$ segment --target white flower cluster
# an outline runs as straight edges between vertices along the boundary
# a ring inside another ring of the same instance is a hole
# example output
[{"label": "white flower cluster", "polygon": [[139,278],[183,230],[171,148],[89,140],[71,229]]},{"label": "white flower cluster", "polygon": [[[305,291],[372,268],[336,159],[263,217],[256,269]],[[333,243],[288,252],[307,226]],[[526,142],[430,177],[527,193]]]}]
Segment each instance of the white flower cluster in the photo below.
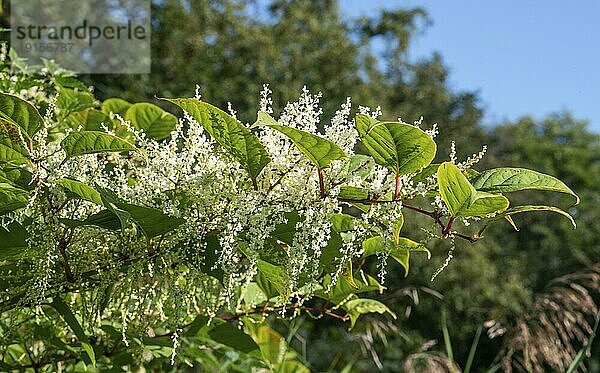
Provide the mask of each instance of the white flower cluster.
[{"label": "white flower cluster", "polygon": [[[379,229],[381,235],[392,235],[394,224],[402,215],[402,203],[377,205],[355,219],[354,230],[340,234],[342,241],[334,268],[324,275],[321,258],[333,236],[332,216],[341,213],[343,204],[337,198],[341,184],[364,188],[379,196],[389,195],[394,189],[394,177],[389,170],[354,152],[359,138],[351,117],[352,105],[349,97],[321,133],[320,94],[312,94],[304,87],[298,101],[288,103],[279,115],[278,123],[324,137],[340,146],[349,157],[334,162],[323,171],[325,195],[321,195],[316,168],[287,137],[270,128],[259,128],[256,133],[271,159],[257,179],[257,189],[251,184],[246,171],[220,146],[194,118],[185,112],[168,140],[158,141],[150,138],[116,114],[120,136],[126,136],[140,148],[128,154],[94,154],[68,158],[59,145],[62,137],[46,143],[48,129],[43,129],[35,140],[37,147],[32,156],[35,160],[30,207],[10,217],[18,222],[34,217],[33,232],[29,250],[38,254],[44,264],[33,280],[42,294],[61,281],[65,271],[56,267],[68,259],[71,272],[76,276],[92,273],[100,275],[101,282],[117,283],[111,301],[114,307],[104,310],[122,318],[123,337],[125,342],[127,329],[147,317],[177,325],[179,314],[176,310],[183,308],[214,315],[223,308],[236,313],[243,309],[244,289],[249,289],[267,252],[283,270],[287,296],[280,299],[284,306],[292,300],[302,302],[314,295],[326,274],[331,280],[327,292],[351,263],[362,254],[361,243],[367,232]],[[159,209],[167,215],[184,219],[184,223],[173,232],[151,239],[145,238],[134,224],[128,223],[127,229],[112,231],[90,225],[67,229],[60,223],[69,220],[83,220],[103,209],[90,201],[69,198],[58,183],[62,178],[71,178],[92,186],[110,190],[120,199],[130,204]],[[435,187],[435,175],[414,185],[409,174],[400,179],[400,193],[405,197],[423,196]],[[260,99],[260,110],[273,113],[271,91],[265,84]],[[274,239],[273,234],[278,226],[287,225],[294,231],[291,240]],[[48,128],[56,123],[56,107],[51,100],[45,120]],[[68,249],[62,253],[57,252],[55,236],[68,240]],[[376,117],[381,116],[381,108],[358,107],[358,111]],[[380,278],[384,278],[387,255],[380,255]],[[350,162],[364,162],[350,172]],[[428,133],[433,137],[438,133],[435,125]],[[480,157],[474,157],[465,162],[469,166]],[[49,230],[54,233],[45,237],[39,232]],[[106,123],[105,132],[116,133]],[[175,347],[178,342],[176,333],[173,337]],[[197,87],[196,98],[201,98]],[[236,115],[230,105],[229,112]]]}]

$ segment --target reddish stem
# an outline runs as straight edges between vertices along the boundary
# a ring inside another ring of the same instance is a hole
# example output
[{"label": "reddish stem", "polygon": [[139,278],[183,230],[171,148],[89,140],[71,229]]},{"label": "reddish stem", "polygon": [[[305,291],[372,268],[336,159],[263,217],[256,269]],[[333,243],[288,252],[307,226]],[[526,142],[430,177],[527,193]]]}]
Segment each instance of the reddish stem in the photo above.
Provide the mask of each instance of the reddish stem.
[{"label": "reddish stem", "polygon": [[317,169],[319,180],[320,197],[323,198],[325,197],[325,192],[324,177],[323,172],[321,168],[317,168]]},{"label": "reddish stem", "polygon": [[399,200],[400,196],[400,176],[398,173],[395,177],[395,188],[394,199],[395,201]]}]

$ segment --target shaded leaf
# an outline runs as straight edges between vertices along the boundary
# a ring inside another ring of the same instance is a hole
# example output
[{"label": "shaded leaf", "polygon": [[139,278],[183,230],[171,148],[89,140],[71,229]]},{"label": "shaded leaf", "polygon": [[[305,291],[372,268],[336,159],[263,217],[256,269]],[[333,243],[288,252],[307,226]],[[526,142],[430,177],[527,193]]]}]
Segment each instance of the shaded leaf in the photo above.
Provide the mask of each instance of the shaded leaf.
[{"label": "shaded leaf", "polygon": [[223,323],[210,330],[209,335],[213,340],[217,342],[233,348],[244,353],[249,353],[255,350],[259,349],[259,347],[250,336],[240,330],[236,327],[229,323]]},{"label": "shaded leaf", "polygon": [[64,178],[57,181],[57,184],[61,185],[64,188],[75,194],[85,200],[95,203],[99,205],[103,205],[102,199],[100,193],[90,186],[82,182],[72,179]]},{"label": "shaded leaf", "polygon": [[13,211],[26,206],[28,202],[28,192],[22,189],[13,186],[7,183],[0,183],[0,215],[8,212]]},{"label": "shaded leaf", "polygon": [[79,322],[69,307],[59,298],[56,296],[51,304],[61,316],[63,319],[69,326],[77,337],[89,358],[92,365],[95,366],[96,362],[95,357],[95,353],[90,343],[88,338]]}]

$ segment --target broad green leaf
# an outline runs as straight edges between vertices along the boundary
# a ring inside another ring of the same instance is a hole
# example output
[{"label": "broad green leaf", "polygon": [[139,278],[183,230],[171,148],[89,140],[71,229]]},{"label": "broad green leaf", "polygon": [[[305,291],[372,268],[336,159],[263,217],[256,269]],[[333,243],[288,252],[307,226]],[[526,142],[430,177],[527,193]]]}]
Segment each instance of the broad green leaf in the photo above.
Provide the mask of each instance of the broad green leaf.
[{"label": "broad green leaf", "polygon": [[131,151],[136,150],[136,147],[128,141],[106,133],[98,131],[81,131],[69,134],[61,143],[62,149],[66,152],[69,157],[77,156],[87,154],[106,152],[114,152]]},{"label": "broad green leaf", "polygon": [[233,155],[236,160],[247,170],[250,175],[251,179],[255,180],[265,166],[270,162],[270,158],[264,147],[256,136],[249,131],[246,127],[237,120],[225,112],[218,108],[207,103],[191,98],[180,98],[178,99],[163,99],[178,106],[184,110],[200,123],[215,140],[229,152]]},{"label": "broad green leaf", "polygon": [[[260,111],[257,123],[261,125],[265,125],[280,132],[289,138],[306,157],[319,168],[323,169],[329,166],[332,161],[346,158],[344,151],[336,144],[329,140],[307,132],[290,127],[279,125],[268,114]],[[263,117],[268,116],[271,119],[265,120]]]},{"label": "broad green leaf", "polygon": [[[510,217],[513,215],[527,212],[544,211],[552,212],[560,214],[567,218],[571,223],[574,230],[576,227],[576,223],[572,216],[559,208],[553,206],[533,205],[525,205],[523,206],[519,206],[513,207],[496,216],[489,220],[486,224],[487,225],[492,222],[499,220],[503,218]],[[514,224],[512,225],[516,228]]]},{"label": "broad green leaf", "polygon": [[362,245],[363,249],[363,257],[367,257],[379,253],[387,253],[403,267],[405,271],[405,277],[408,276],[410,255],[411,252],[426,252],[430,260],[431,254],[425,246],[421,244],[404,237],[399,237],[394,240],[389,239],[379,236],[375,236],[363,241]]},{"label": "broad green leaf", "polygon": [[332,227],[335,231],[339,233],[344,232],[351,231],[354,229],[354,225],[355,217],[345,214],[334,214],[331,219],[332,223]]},{"label": "broad green leaf", "polygon": [[157,209],[124,203],[115,203],[116,206],[122,210],[130,214],[131,218],[142,230],[147,237],[150,238],[162,235],[172,231],[185,222],[185,219],[170,216]]},{"label": "broad green leaf", "polygon": [[18,133],[11,134],[8,129],[4,127],[0,124],[0,162],[16,164],[20,164],[25,163],[29,160],[29,154],[18,135]]},{"label": "broad green leaf", "polygon": [[244,353],[249,353],[255,350],[259,349],[259,347],[250,336],[229,323],[225,322],[213,328],[209,333],[210,337],[217,342],[233,348]]},{"label": "broad green leaf", "polygon": [[363,200],[368,200],[370,196],[369,191],[363,188],[350,186],[341,186],[339,195],[338,196],[339,199],[345,199],[358,201]]},{"label": "broad green leaf", "polygon": [[80,111],[95,107],[97,103],[92,93],[86,90],[79,90],[62,87],[58,87],[57,90],[59,94],[56,105],[61,111],[64,118],[71,113]]},{"label": "broad green leaf", "polygon": [[0,261],[21,253],[23,249],[28,247],[27,243],[28,233],[26,229],[19,222],[13,222],[5,228],[0,225]]},{"label": "broad green leaf", "polygon": [[425,182],[428,178],[433,176],[437,172],[440,165],[440,164],[435,163],[437,164],[431,164],[426,167],[416,174],[411,179],[415,185],[419,183],[420,182]]},{"label": "broad green leaf", "polygon": [[497,168],[495,169],[487,170],[480,173],[473,181],[473,186],[478,190],[489,192],[498,192],[503,193],[524,190],[540,190],[551,191],[569,194],[576,198],[576,205],[580,201],[578,196],[565,184],[555,177],[532,170],[520,168]]},{"label": "broad green leaf", "polygon": [[57,181],[57,184],[61,185],[64,188],[77,195],[83,199],[97,204],[99,205],[103,205],[102,199],[100,193],[90,186],[80,181],[66,178],[64,178]]},{"label": "broad green leaf", "polygon": [[43,119],[36,108],[26,101],[16,96],[4,93],[0,93],[0,124],[2,120],[20,128],[26,138],[32,138],[35,133],[43,127]]},{"label": "broad green leaf", "polygon": [[359,298],[348,301],[343,305],[350,317],[352,329],[360,315],[364,314],[375,313],[383,314],[387,313],[391,315],[396,320],[396,315],[385,305],[377,300],[364,298]]},{"label": "broad green leaf", "polygon": [[286,222],[276,225],[274,230],[271,234],[272,237],[276,239],[289,245],[292,245],[293,243],[294,236],[296,232],[296,224],[304,219],[295,211],[285,213]]},{"label": "broad green leaf", "polygon": [[263,260],[259,259],[257,262],[258,269],[265,277],[275,288],[279,294],[284,295],[289,294],[288,281],[288,276],[283,267],[277,266]]},{"label": "broad green leaf", "polygon": [[364,180],[371,175],[374,168],[374,162],[373,158],[367,155],[361,154],[356,154],[351,156],[347,163],[345,170],[349,175],[356,174],[360,176]]},{"label": "broad green leaf", "polygon": [[458,216],[467,217],[484,217],[490,214],[501,212],[507,209],[509,205],[509,200],[505,197],[501,195],[495,195],[484,192],[476,192],[475,199],[468,208],[461,209],[458,213]]},{"label": "broad green leaf", "polygon": [[84,130],[95,131],[100,131],[102,128],[102,123],[109,128],[113,127],[112,126],[112,119],[106,114],[101,111],[94,109],[90,109],[82,111],[73,113],[67,117],[65,121],[66,121],[69,126],[76,129],[81,125]]},{"label": "broad green leaf", "polygon": [[95,353],[90,343],[88,338],[79,322],[71,310],[59,297],[55,297],[51,304],[69,326],[72,330],[81,344],[94,367],[96,363],[95,357]]},{"label": "broad green leaf", "polygon": [[7,183],[0,183],[0,215],[8,212],[13,211],[26,206],[28,202],[28,192],[22,189],[13,186]]},{"label": "broad green leaf", "polygon": [[412,125],[400,122],[379,122],[365,115],[360,114],[356,116],[356,127],[360,136],[362,143],[373,157],[375,162],[389,169],[397,175],[402,175],[418,171],[428,166],[434,159],[437,147],[432,138],[426,133],[420,129]]},{"label": "broad green leaf", "polygon": [[369,275],[366,278],[354,277],[351,282],[346,276],[339,276],[336,283],[332,288],[329,293],[324,292],[331,284],[332,279],[330,275],[326,275],[323,281],[323,288],[315,292],[315,295],[323,299],[328,300],[334,304],[338,304],[347,299],[349,295],[375,291],[382,293],[385,287],[378,283],[376,279]]},{"label": "broad green leaf", "polygon": [[395,243],[398,244],[400,240],[400,232],[403,226],[404,222],[404,217],[402,213],[400,216],[394,223],[393,235]]},{"label": "broad green leaf", "polygon": [[185,222],[183,219],[170,216],[157,209],[141,206],[131,204],[120,201],[110,190],[103,188],[95,187],[100,194],[104,206],[119,217],[123,226],[126,220],[131,219],[141,228],[147,238],[151,238],[165,234],[173,230]]},{"label": "broad green leaf", "polygon": [[283,337],[277,332],[268,326],[266,325],[260,325],[253,334],[260,348],[261,353],[264,358],[271,363],[277,365],[285,358],[285,352],[287,348],[287,345]]},{"label": "broad green leaf", "polygon": [[447,206],[449,211],[452,216],[457,216],[461,210],[467,210],[476,198],[476,191],[456,165],[449,162],[444,162],[439,166],[437,174],[439,187],[441,196]]},{"label": "broad green leaf", "polygon": [[119,116],[124,117],[126,112],[132,105],[132,104],[122,99],[118,98],[109,98],[102,103],[101,111],[110,116],[111,113],[121,115]]},{"label": "broad green leaf", "polygon": [[121,229],[124,224],[129,217],[128,213],[122,218],[126,218],[123,222],[118,215],[111,211],[107,209],[91,215],[84,220],[77,220],[62,218],[64,219],[59,219],[60,222],[69,227],[92,226],[97,226],[106,229],[115,231]]},{"label": "broad green leaf", "polygon": [[4,165],[4,167],[0,169],[0,182],[4,182],[25,190],[31,190],[35,187],[32,184],[32,173],[26,169],[15,166],[9,165]]},{"label": "broad green leaf", "polygon": [[137,103],[131,106],[130,106],[125,115],[125,120],[131,121],[132,125],[136,128],[144,131],[148,137],[160,140],[168,137],[170,134],[176,127],[178,121],[177,117],[172,114],[165,111],[161,108],[155,105],[148,103]]}]

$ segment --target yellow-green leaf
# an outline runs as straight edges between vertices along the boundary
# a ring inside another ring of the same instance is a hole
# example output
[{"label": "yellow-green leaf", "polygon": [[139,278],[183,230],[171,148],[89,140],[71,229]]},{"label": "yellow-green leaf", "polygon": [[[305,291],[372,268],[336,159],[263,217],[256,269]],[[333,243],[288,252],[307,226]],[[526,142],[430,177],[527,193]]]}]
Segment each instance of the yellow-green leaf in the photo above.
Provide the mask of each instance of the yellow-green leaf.
[{"label": "yellow-green leaf", "polygon": [[304,155],[319,168],[323,169],[329,166],[332,161],[346,158],[346,154],[338,145],[327,139],[307,132],[290,127],[280,125],[268,114],[260,111],[257,122],[258,125],[265,125],[276,130],[289,138],[300,151]]},{"label": "yellow-green leaf", "polygon": [[121,138],[99,131],[81,131],[71,133],[61,142],[61,146],[66,153],[70,157],[88,154],[107,152],[114,152],[131,151],[136,150],[135,146],[129,142]]}]

